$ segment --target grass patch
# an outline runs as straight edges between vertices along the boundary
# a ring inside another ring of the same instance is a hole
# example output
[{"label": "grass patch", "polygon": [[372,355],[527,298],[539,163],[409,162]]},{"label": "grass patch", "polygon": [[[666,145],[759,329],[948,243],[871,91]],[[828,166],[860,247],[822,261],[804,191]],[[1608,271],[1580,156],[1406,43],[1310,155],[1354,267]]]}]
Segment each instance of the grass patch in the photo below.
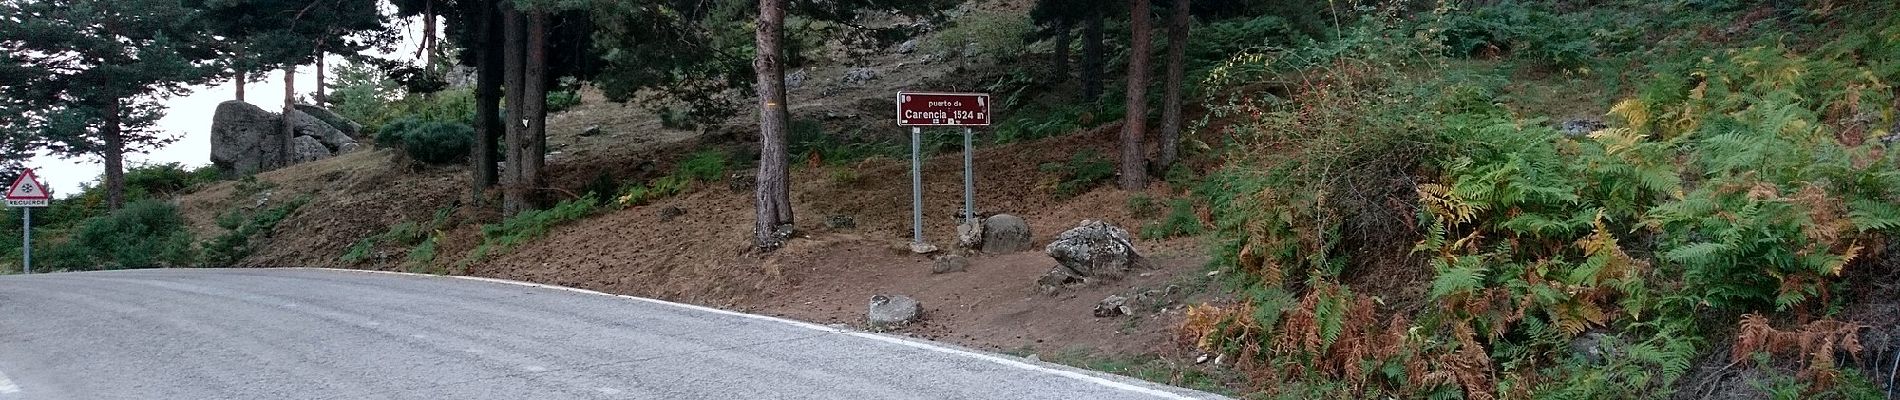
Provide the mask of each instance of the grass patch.
[{"label": "grass patch", "polygon": [[596,199],[591,195],[578,199],[564,201],[548,209],[524,211],[498,224],[483,225],[483,242],[468,254],[459,266],[464,266],[497,255],[504,254],[518,246],[543,236],[556,226],[581,219],[591,215],[598,209]]},{"label": "grass patch", "polygon": [[275,230],[276,226],[299,209],[310,202],[311,198],[305,195],[283,204],[254,212],[234,211],[218,216],[216,223],[227,231],[204,245],[205,260],[213,266],[231,266],[253,253],[257,247],[256,239],[269,236]]}]

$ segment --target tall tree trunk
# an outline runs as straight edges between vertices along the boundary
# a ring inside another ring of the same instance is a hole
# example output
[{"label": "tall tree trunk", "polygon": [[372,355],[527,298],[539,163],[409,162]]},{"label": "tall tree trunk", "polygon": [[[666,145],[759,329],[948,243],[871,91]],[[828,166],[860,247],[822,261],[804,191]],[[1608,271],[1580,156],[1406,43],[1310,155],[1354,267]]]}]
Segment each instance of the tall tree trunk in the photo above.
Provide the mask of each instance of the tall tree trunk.
[{"label": "tall tree trunk", "polygon": [[502,11],[503,25],[503,61],[506,107],[504,126],[506,127],[502,141],[503,165],[500,170],[503,195],[503,214],[510,217],[521,211],[525,203],[525,191],[527,183],[522,180],[522,138],[526,133],[525,114],[525,84],[526,20],[510,1],[503,1]]},{"label": "tall tree trunk", "polygon": [[114,99],[104,107],[103,124],[101,132],[105,146],[101,153],[104,163],[104,172],[107,195],[108,210],[118,210],[123,206],[125,189],[124,174],[124,156],[125,150],[122,131],[122,112],[120,100]]},{"label": "tall tree trunk", "polygon": [[326,61],[327,52],[319,50],[317,54],[315,89],[313,97],[314,106],[322,107],[327,107],[326,76]]},{"label": "tall tree trunk", "polygon": [[236,71],[234,82],[236,94],[236,100],[240,101],[244,101],[246,96],[246,84],[249,76],[245,70],[240,69]]},{"label": "tall tree trunk", "polygon": [[470,158],[472,165],[472,196],[475,204],[480,204],[486,197],[486,189],[497,184],[498,143],[505,129],[500,113],[503,81],[503,60],[501,52],[501,20],[500,11],[492,1],[486,1],[477,6],[483,9],[476,26],[482,39],[471,48],[476,59],[475,115],[476,135],[473,153]]},{"label": "tall tree trunk", "polygon": [[1068,81],[1070,73],[1071,48],[1073,32],[1073,21],[1065,18],[1057,21],[1054,49],[1053,72],[1053,83],[1063,83]]},{"label": "tall tree trunk", "polygon": [[523,202],[526,207],[538,207],[544,204],[546,181],[544,174],[546,149],[546,128],[548,85],[552,80],[547,73],[549,23],[547,12],[535,11],[528,15],[527,38],[524,83],[524,111],[521,118],[527,119],[525,135],[520,135],[521,174],[521,182],[526,185]]},{"label": "tall tree trunk", "polygon": [[1178,147],[1183,126],[1183,88],[1185,77],[1185,48],[1188,42],[1191,19],[1189,6],[1191,0],[1174,0],[1168,35],[1168,53],[1162,126],[1159,139],[1160,143],[1156,171],[1164,177],[1175,162],[1178,156]]},{"label": "tall tree trunk", "polygon": [[1102,94],[1103,89],[1102,84],[1105,64],[1104,31],[1105,17],[1104,13],[1098,11],[1089,16],[1083,31],[1082,79],[1084,100],[1092,102],[1099,98]]},{"label": "tall tree trunk", "polygon": [[758,248],[764,251],[774,250],[783,244],[781,239],[794,221],[790,201],[789,175],[787,147],[788,107],[784,81],[782,50],[784,11],[784,0],[761,0],[756,36],[757,46],[755,65],[760,102],[761,157],[757,173],[755,243]]},{"label": "tall tree trunk", "polygon": [[289,65],[284,68],[284,85],[283,110],[287,112],[294,109],[295,101],[295,87],[294,80],[297,66],[293,65]]},{"label": "tall tree trunk", "polygon": [[436,49],[437,26],[436,15],[433,10],[434,0],[425,0],[423,16],[424,23],[424,35],[419,47],[421,53],[425,75],[432,77],[435,76],[436,69],[433,60]]},{"label": "tall tree trunk", "polygon": [[283,69],[284,91],[282,115],[287,118],[278,118],[280,122],[279,139],[275,142],[280,144],[278,153],[279,157],[267,169],[275,169],[289,165],[293,157],[291,153],[292,145],[295,133],[288,117],[294,109],[295,101],[295,85],[296,65],[289,65]]},{"label": "tall tree trunk", "polygon": [[1131,27],[1132,34],[1128,75],[1126,122],[1121,135],[1120,174],[1120,187],[1125,190],[1140,190],[1146,187],[1145,149],[1144,140],[1146,132],[1146,91],[1149,81],[1151,44],[1149,0],[1131,0]]}]

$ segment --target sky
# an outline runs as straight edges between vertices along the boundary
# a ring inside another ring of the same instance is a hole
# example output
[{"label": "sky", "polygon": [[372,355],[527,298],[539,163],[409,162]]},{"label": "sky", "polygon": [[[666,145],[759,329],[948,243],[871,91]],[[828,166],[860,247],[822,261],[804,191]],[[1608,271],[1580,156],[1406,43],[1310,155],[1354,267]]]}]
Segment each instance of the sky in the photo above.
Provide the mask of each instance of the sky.
[{"label": "sky", "polygon": [[[180,140],[146,153],[126,154],[127,168],[148,164],[179,163],[189,169],[210,164],[211,124],[217,105],[235,99],[235,85],[231,80],[210,85],[190,87],[188,94],[165,100],[166,114],[157,124],[157,129]],[[77,195],[82,184],[97,182],[103,173],[102,160],[96,156],[69,158],[43,155],[29,160],[26,166],[33,169],[40,181],[49,187],[61,198]],[[272,111],[281,110],[283,97],[283,70],[270,72],[266,79],[251,82],[246,85],[247,102]],[[374,50],[366,51],[361,54],[384,58],[413,60],[422,30],[418,19],[405,21],[402,43],[394,53],[382,53]],[[302,66],[297,69],[295,88],[300,99],[315,90],[315,66]],[[329,61],[332,68],[341,61],[340,57],[330,56]]]}]

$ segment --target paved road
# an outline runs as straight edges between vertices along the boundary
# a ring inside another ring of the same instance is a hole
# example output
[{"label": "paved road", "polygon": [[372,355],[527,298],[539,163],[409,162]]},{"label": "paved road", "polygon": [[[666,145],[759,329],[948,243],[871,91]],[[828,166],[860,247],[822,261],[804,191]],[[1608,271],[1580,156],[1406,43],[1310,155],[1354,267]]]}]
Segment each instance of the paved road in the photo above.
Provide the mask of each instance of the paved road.
[{"label": "paved road", "polygon": [[1214,398],[1208,394],[895,337],[634,298],[497,281],[311,269],[174,269],[0,276],[0,399],[1045,399]]}]

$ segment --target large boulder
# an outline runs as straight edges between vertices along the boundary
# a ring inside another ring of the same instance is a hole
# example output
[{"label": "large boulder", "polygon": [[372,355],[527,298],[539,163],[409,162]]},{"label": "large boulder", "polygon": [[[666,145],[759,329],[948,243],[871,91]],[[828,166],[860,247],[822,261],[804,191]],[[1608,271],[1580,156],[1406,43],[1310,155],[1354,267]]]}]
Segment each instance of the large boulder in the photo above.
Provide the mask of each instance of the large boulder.
[{"label": "large boulder", "polygon": [[922,315],[921,303],[907,296],[899,295],[876,295],[871,298],[867,315],[867,323],[874,329],[890,329],[905,325],[920,319]]},{"label": "large boulder", "polygon": [[330,110],[318,106],[305,104],[299,104],[294,106],[296,110],[305,113],[322,121],[351,138],[361,138],[363,126]]},{"label": "large boulder", "polygon": [[355,139],[329,123],[313,115],[293,108],[286,116],[290,124],[294,137],[313,137],[332,154],[339,153],[347,145],[356,143]]},{"label": "large boulder", "polygon": [[322,143],[317,138],[309,136],[299,136],[292,139],[292,147],[289,157],[290,164],[298,164],[330,158],[333,153]]},{"label": "large boulder", "polygon": [[280,134],[279,117],[252,104],[240,101],[227,101],[219,105],[213,117],[211,137],[211,160],[227,177],[258,172],[282,165],[290,144]]},{"label": "large boulder", "polygon": [[1003,254],[1027,251],[1033,248],[1032,235],[1027,222],[1023,218],[1008,214],[999,214],[986,218],[982,221],[981,236],[981,252],[991,254]]},{"label": "large boulder", "polygon": [[1094,220],[1085,220],[1079,226],[1061,234],[1045,248],[1046,253],[1060,263],[1054,272],[1081,279],[1098,278],[1119,278],[1134,269],[1145,266],[1145,261],[1137,252],[1130,239],[1131,235],[1126,230],[1105,222]]}]

